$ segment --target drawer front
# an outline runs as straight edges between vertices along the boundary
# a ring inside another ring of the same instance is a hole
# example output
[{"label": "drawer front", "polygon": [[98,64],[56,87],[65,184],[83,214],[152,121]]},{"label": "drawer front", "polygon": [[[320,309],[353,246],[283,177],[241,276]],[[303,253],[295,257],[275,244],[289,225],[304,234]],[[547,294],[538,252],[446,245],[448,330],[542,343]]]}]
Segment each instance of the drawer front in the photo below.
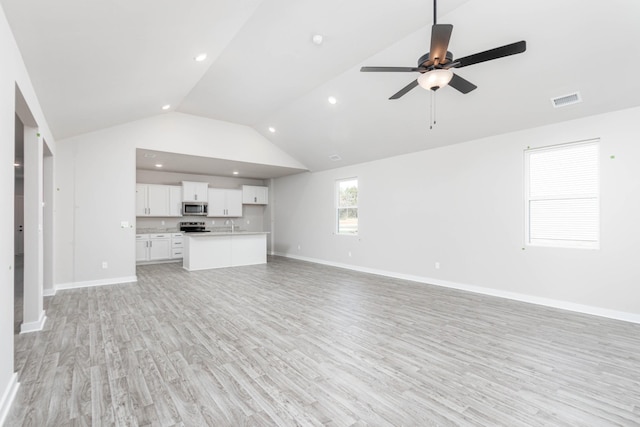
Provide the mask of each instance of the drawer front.
[{"label": "drawer front", "polygon": [[183,258],[183,249],[181,248],[173,248],[172,251],[172,258]]},{"label": "drawer front", "polygon": [[150,239],[166,239],[170,238],[170,234],[151,234],[149,235]]},{"label": "drawer front", "polygon": [[139,240],[147,240],[149,237],[149,235],[147,234],[136,234],[136,239]]},{"label": "drawer front", "polygon": [[173,233],[172,236],[172,238],[182,238],[183,236],[183,234],[181,233]]},{"label": "drawer front", "polygon": [[180,237],[180,239],[174,239],[176,238],[172,239],[172,247],[175,248],[182,248],[183,246],[183,241]]}]

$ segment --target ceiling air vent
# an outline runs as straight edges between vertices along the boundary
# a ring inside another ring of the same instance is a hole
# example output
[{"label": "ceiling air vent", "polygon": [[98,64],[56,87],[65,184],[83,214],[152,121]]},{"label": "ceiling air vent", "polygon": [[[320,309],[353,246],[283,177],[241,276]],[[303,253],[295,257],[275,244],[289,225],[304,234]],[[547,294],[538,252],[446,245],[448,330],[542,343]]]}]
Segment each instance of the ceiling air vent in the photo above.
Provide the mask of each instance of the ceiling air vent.
[{"label": "ceiling air vent", "polygon": [[329,158],[329,159],[333,161],[337,161],[341,160],[341,157],[339,155],[335,154],[334,155],[330,155]]},{"label": "ceiling air vent", "polygon": [[579,92],[575,92],[570,94],[558,97],[552,98],[551,101],[554,107],[554,108],[558,108],[578,103],[582,102],[582,100]]}]

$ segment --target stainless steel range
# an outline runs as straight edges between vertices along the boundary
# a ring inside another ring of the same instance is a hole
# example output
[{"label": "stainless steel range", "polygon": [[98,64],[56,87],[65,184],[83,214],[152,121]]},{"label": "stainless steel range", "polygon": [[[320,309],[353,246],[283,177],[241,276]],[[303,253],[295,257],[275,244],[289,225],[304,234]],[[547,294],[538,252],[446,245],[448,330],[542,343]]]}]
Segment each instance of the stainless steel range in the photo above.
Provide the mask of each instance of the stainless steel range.
[{"label": "stainless steel range", "polygon": [[184,221],[180,223],[180,227],[179,227],[181,232],[190,233],[195,233],[210,232],[210,230],[205,230],[205,221]]}]

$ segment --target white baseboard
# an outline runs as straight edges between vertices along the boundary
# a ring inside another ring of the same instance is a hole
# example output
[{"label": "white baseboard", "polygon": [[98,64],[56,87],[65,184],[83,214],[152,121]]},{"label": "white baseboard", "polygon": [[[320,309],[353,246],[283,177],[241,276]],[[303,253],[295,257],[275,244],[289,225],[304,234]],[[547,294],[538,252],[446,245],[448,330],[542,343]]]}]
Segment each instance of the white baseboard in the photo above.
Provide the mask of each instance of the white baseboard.
[{"label": "white baseboard", "polygon": [[55,287],[54,294],[60,290],[64,290],[89,287],[111,285],[117,284],[137,282],[137,276],[126,276],[126,277],[92,280],[91,281],[73,282],[58,284],[54,285]]},{"label": "white baseboard", "polygon": [[11,378],[9,382],[5,388],[1,398],[0,399],[0,426],[3,426],[16,395],[20,384],[17,380],[18,376],[17,373],[14,373]]},{"label": "white baseboard", "polygon": [[320,259],[299,256],[293,254],[276,252],[275,255],[305,261],[373,274],[406,280],[487,295],[529,303],[576,312],[640,324],[640,314],[613,310],[609,309],[547,298],[472,285],[464,284],[420,276],[410,275],[382,270],[363,267],[347,264],[333,262]]},{"label": "white baseboard", "polygon": [[22,323],[21,326],[20,334],[41,331],[44,327],[46,320],[46,314],[44,310],[41,312],[37,321],[31,322]]}]

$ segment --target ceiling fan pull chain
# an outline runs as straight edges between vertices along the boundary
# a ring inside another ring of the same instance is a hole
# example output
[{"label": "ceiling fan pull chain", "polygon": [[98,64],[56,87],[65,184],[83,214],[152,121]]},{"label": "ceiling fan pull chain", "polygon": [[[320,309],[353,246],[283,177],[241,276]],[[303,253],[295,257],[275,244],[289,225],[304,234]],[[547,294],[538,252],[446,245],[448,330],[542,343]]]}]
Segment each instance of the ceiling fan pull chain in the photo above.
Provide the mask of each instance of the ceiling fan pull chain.
[{"label": "ceiling fan pull chain", "polygon": [[431,103],[430,110],[430,130],[432,130],[434,125],[435,125],[435,92],[434,90],[430,90]]},{"label": "ceiling fan pull chain", "polygon": [[430,116],[430,130],[434,129],[433,128],[436,124],[436,89],[431,89],[430,92],[431,101]]}]

